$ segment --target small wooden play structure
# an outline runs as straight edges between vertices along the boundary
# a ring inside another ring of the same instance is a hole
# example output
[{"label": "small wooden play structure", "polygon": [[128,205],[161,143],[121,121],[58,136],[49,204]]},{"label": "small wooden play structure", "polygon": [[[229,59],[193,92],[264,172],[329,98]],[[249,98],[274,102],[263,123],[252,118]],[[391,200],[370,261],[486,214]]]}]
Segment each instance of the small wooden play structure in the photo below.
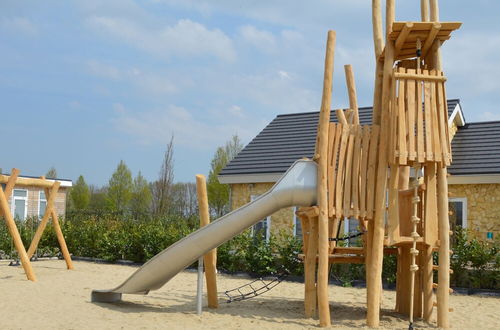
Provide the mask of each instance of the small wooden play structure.
[{"label": "small wooden play structure", "polygon": [[[11,236],[28,280],[35,281],[37,280],[31,265],[30,259],[34,254],[45,229],[51,217],[61,251],[66,263],[67,269],[73,269],[72,261],[60,226],[56,209],[54,203],[60,185],[60,181],[48,180],[44,177],[38,178],[23,178],[19,177],[19,169],[12,169],[10,176],[4,175],[0,175],[0,183],[5,184],[5,188],[0,190],[0,214],[5,219],[7,227]],[[45,212],[33,237],[30,245],[28,251],[25,249],[8,203],[8,196],[10,196],[15,186],[36,187],[44,189],[47,202]]]},{"label": "small wooden play structure", "polygon": [[[454,22],[439,22],[438,0],[421,0],[421,22],[395,22],[395,0],[386,0],[386,32],[383,38],[380,0],[373,0],[372,5],[376,65],[373,121],[371,125],[360,126],[352,68],[345,66],[350,103],[350,110],[337,110],[338,124],[330,122],[330,113],[335,33],[329,30],[326,53],[323,94],[314,159],[318,162],[318,205],[300,209],[296,212],[302,222],[304,237],[305,296],[305,313],[308,318],[319,314],[320,325],[324,327],[331,325],[328,291],[329,265],[333,263],[366,263],[367,299],[367,323],[371,328],[379,325],[380,314],[382,261],[384,254],[396,254],[398,260],[396,311],[408,315],[411,329],[415,317],[430,321],[434,306],[437,307],[437,326],[449,328],[449,282],[450,264],[447,169],[452,161],[445,84],[446,79],[441,65],[440,46],[461,23]],[[363,247],[336,247],[336,238],[342,218],[357,217],[363,236]],[[439,265],[433,265],[433,252],[439,252]],[[438,283],[433,283],[433,272],[438,271]],[[436,302],[432,291],[437,288]]]}]

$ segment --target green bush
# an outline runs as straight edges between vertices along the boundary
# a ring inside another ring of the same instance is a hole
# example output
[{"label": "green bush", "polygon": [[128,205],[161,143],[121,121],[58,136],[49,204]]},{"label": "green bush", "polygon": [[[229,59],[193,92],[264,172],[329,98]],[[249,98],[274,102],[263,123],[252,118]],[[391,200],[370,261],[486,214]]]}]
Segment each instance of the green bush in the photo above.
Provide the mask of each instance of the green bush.
[{"label": "green bush", "polygon": [[[102,212],[100,213],[73,213],[64,221],[60,221],[68,248],[73,255],[98,258],[113,261],[123,259],[140,263],[145,262],[164,249],[198,228],[198,219],[194,217],[167,216],[160,218],[145,217],[140,219],[125,216],[117,213]],[[289,234],[282,232],[266,241],[262,235],[253,238],[248,230],[221,245],[218,249],[218,268],[230,272],[245,272],[257,275],[265,275],[287,271],[293,275],[303,275],[303,265],[297,255],[302,252],[302,244],[301,240]],[[498,281],[500,270],[500,240],[485,242],[471,237],[466,230],[458,228],[452,238],[452,249],[454,253],[451,258],[451,267],[453,271],[451,278],[452,286],[479,288],[500,289]],[[336,264],[331,267],[331,277],[350,287],[356,281],[365,280],[365,266],[358,264]],[[49,221],[38,247],[38,256],[60,256],[59,245],[53,227]],[[12,245],[12,240],[3,219],[0,219],[0,258],[16,258],[17,254]],[[29,218],[25,221],[16,223],[26,249],[28,248],[39,222],[37,218]],[[396,255],[389,255],[384,257],[382,278],[385,283],[396,283]]]}]

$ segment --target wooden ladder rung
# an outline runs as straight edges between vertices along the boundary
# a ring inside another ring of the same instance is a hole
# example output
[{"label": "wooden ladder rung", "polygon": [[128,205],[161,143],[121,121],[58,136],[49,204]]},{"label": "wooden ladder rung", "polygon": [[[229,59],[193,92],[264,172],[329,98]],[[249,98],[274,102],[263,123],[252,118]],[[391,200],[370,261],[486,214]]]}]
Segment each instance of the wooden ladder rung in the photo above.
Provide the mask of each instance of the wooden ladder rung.
[{"label": "wooden ladder rung", "polygon": [[[433,269],[434,271],[438,271],[439,270],[439,266],[437,265],[433,265]],[[452,274],[453,274],[453,270],[451,269],[449,269],[449,273]]]},{"label": "wooden ladder rung", "polygon": [[[433,305],[434,307],[438,307],[438,303],[435,301],[434,300]],[[453,312],[455,310],[453,308],[449,308],[449,312]]]},{"label": "wooden ladder rung", "polygon": [[[433,283],[433,286],[432,284],[433,289],[437,289],[438,288],[438,284],[437,283]],[[451,288],[449,288],[449,293],[453,293],[455,291]]]}]

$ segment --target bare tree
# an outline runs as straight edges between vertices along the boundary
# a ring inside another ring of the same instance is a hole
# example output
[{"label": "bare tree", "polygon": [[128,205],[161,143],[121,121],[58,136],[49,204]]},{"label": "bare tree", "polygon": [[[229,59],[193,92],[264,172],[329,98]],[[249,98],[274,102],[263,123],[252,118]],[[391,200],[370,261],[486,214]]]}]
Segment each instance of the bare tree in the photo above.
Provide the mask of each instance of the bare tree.
[{"label": "bare tree", "polygon": [[170,141],[167,145],[162,165],[160,171],[158,180],[152,183],[152,206],[154,215],[164,215],[169,213],[169,208],[172,204],[171,195],[173,182],[174,178],[173,163],[173,143],[174,137],[172,134]]}]

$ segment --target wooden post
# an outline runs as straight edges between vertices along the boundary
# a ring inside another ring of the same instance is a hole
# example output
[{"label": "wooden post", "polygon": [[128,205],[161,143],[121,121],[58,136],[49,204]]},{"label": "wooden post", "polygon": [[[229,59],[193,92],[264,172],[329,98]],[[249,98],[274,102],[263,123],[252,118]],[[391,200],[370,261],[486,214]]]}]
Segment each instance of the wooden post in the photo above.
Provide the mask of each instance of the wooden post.
[{"label": "wooden post", "polygon": [[429,0],[421,0],[421,20],[424,22],[428,22],[429,20]]},{"label": "wooden post", "polygon": [[[56,234],[60,248],[68,270],[74,269],[72,262],[71,256],[67,247],[62,230],[60,226],[58,216],[55,207],[53,207],[51,213],[53,222],[54,230]],[[47,194],[49,193],[48,189],[45,189],[45,193]]]},{"label": "wooden post", "polygon": [[304,299],[305,315],[306,317],[311,318],[316,316],[317,308],[317,300],[316,277],[316,260],[318,248],[318,216],[308,218],[308,227],[306,229],[309,233],[308,245],[307,246],[304,263],[304,273],[305,295]]},{"label": "wooden post", "polygon": [[433,22],[438,22],[439,20],[439,9],[438,0],[430,0],[430,20]]},{"label": "wooden post", "polygon": [[[204,256],[205,274],[207,286],[207,292],[208,308],[218,308],[216,273],[216,262],[217,256],[216,249],[212,249],[206,254]],[[197,193],[198,202],[200,217],[200,227],[207,226],[210,222],[207,193],[205,176],[199,174],[196,175]]]},{"label": "wooden post", "polygon": [[328,227],[328,197],[327,188],[328,166],[328,132],[330,117],[331,100],[333,76],[334,51],[336,36],[335,31],[330,30],[328,33],[326,49],[324,77],[320,117],[318,125],[318,144],[316,150],[319,155],[318,164],[318,204],[319,208],[318,227],[318,275],[317,277],[318,305],[320,320],[320,326],[323,327],[331,326],[328,293],[328,258],[329,252]]},{"label": "wooden post", "polygon": [[36,281],[36,277],[34,273],[18,230],[14,220],[12,216],[4,190],[0,186],[0,209],[3,210],[3,215],[10,234],[13,239],[15,247],[18,253],[24,270],[28,279],[32,281]]},{"label": "wooden post", "polygon": [[354,116],[354,121],[353,121],[355,125],[359,125],[359,114],[357,98],[355,81],[353,72],[352,67],[350,64],[344,66],[345,69],[346,81],[348,91],[350,108],[353,112]]},{"label": "wooden post", "polygon": [[388,125],[388,110],[390,105],[392,73],[394,60],[394,45],[387,37],[391,31],[393,21],[395,14],[395,5],[394,0],[386,0],[386,35],[387,41],[385,47],[382,89],[381,125],[380,142],[375,200],[375,211],[372,243],[369,267],[370,275],[367,284],[367,324],[371,327],[378,327],[380,315],[380,302],[382,290],[381,279],[382,281],[382,273],[384,236],[385,200],[387,181],[387,171],[388,163],[387,159]]}]

